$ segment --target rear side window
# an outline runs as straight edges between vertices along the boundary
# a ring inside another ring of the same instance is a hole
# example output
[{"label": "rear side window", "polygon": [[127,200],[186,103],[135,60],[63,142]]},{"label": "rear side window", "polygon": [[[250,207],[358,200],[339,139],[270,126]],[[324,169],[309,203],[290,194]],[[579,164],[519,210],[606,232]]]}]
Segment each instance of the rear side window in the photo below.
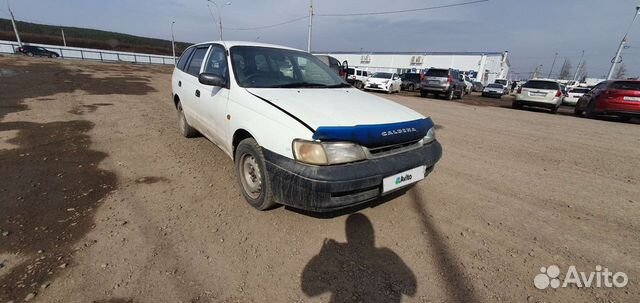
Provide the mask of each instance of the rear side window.
[{"label": "rear side window", "polygon": [[353,75],[355,73],[355,69],[351,68],[348,68],[347,70],[347,74],[349,75]]},{"label": "rear side window", "polygon": [[183,71],[184,71],[189,58],[195,48],[191,47],[184,51],[179,60],[177,64],[177,68]]},{"label": "rear side window", "polygon": [[204,58],[208,49],[208,45],[207,47],[202,47],[196,48],[188,65],[186,72],[189,74],[197,77],[199,75],[200,69],[204,60]]},{"label": "rear side window", "polygon": [[640,82],[632,81],[619,81],[611,84],[610,89],[628,90],[639,91],[640,91]]},{"label": "rear side window", "polygon": [[362,76],[362,71],[357,71],[356,74],[358,76]]},{"label": "rear side window", "polygon": [[449,76],[449,72],[448,70],[436,69],[430,69],[426,72],[425,76],[432,77],[440,77],[445,78]]},{"label": "rear side window", "polygon": [[551,90],[557,90],[559,89],[559,85],[555,82],[545,81],[529,81],[522,86],[524,88],[536,89]]}]

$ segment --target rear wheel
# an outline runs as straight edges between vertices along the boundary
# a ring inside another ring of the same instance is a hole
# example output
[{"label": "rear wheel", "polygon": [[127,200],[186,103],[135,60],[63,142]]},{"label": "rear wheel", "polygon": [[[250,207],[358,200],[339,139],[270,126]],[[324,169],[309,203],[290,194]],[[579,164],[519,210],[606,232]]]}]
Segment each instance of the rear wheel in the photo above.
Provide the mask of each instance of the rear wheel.
[{"label": "rear wheel", "polygon": [[585,112],[586,117],[592,119],[596,118],[597,115],[595,111],[595,103],[596,102],[592,101],[587,105]]},{"label": "rear wheel", "polygon": [[550,113],[555,114],[558,112],[560,106],[555,106],[557,107],[554,107],[550,109]]},{"label": "rear wheel", "polygon": [[415,90],[415,86],[412,84],[411,83],[408,87],[408,91],[410,92],[414,92]]},{"label": "rear wheel", "polygon": [[180,132],[183,136],[187,138],[191,138],[197,136],[198,132],[193,128],[189,125],[184,114],[182,106],[180,102],[178,102],[177,105],[179,128]]},{"label": "rear wheel", "polygon": [[450,101],[454,99],[454,95],[455,95],[454,89],[451,89],[451,90],[447,95],[446,99]]},{"label": "rear wheel", "polygon": [[32,57],[35,55],[31,52],[27,52],[26,56],[27,55],[28,57]]},{"label": "rear wheel", "polygon": [[620,120],[618,121],[624,122],[628,122],[633,118],[629,116],[621,116],[617,118]]},{"label": "rear wheel", "polygon": [[574,109],[574,115],[578,116],[582,116],[583,112],[583,110],[579,109],[578,105],[576,105],[576,107]]},{"label": "rear wheel", "polygon": [[253,207],[259,210],[267,210],[276,206],[271,189],[270,183],[266,173],[266,167],[264,158],[261,148],[253,138],[247,138],[240,142],[236,149],[235,156],[236,175],[243,195],[249,204]]},{"label": "rear wheel", "polygon": [[517,109],[522,109],[522,105],[516,101],[513,101],[512,104],[512,108]]},{"label": "rear wheel", "polygon": [[465,93],[465,89],[462,89],[458,97],[458,99],[462,99],[464,97]]},{"label": "rear wheel", "polygon": [[420,90],[420,96],[424,98],[428,96],[428,93],[426,91],[422,90]]}]

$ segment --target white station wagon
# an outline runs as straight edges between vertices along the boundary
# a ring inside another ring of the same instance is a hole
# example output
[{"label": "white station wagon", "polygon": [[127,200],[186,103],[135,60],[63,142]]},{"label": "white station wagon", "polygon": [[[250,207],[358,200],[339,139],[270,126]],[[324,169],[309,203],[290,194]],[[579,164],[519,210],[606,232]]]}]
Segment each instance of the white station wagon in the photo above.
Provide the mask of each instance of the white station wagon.
[{"label": "white station wagon", "polygon": [[316,212],[330,211],[363,203],[414,184],[428,176],[441,156],[442,150],[435,137],[434,124],[431,119],[396,103],[356,89],[348,85],[326,65],[309,53],[286,47],[258,43],[221,41],[197,44],[184,51],[173,73],[172,82],[173,101],[178,113],[180,131],[186,137],[202,134],[230,156],[234,161],[238,183],[245,198],[256,209],[265,210],[280,204]]}]

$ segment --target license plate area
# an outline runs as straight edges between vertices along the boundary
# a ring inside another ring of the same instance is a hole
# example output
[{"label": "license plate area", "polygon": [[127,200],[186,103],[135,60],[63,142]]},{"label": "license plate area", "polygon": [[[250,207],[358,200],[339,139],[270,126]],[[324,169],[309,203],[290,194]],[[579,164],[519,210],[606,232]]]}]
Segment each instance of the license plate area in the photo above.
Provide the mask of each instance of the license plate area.
[{"label": "license plate area", "polygon": [[545,97],[547,94],[543,92],[530,92],[529,95],[533,97]]},{"label": "license plate area", "polygon": [[406,186],[415,183],[424,179],[425,169],[426,171],[426,166],[422,166],[406,171],[387,177],[383,179],[383,194],[387,193]]}]

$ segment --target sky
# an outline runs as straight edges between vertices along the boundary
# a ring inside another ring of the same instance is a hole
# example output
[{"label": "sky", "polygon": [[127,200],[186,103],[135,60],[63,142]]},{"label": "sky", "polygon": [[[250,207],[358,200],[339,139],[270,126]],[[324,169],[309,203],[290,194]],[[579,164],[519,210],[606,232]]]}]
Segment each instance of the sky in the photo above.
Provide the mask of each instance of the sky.
[{"label": "sky", "polygon": [[[557,75],[564,60],[568,59],[575,69],[584,49],[587,72],[590,77],[601,77],[607,74],[612,59],[623,35],[630,27],[638,0],[490,0],[485,2],[448,8],[397,14],[340,17],[318,16],[314,18],[312,50],[320,52],[339,51],[472,51],[476,52],[508,51],[513,73],[530,74],[538,65],[543,75],[549,74],[556,52],[558,56],[553,73]],[[56,0],[12,0],[11,5],[17,20],[91,28],[165,39],[171,38],[171,22],[175,21],[175,39],[193,43],[220,39],[217,23],[218,10],[212,4],[210,13],[206,0]],[[225,40],[245,40],[278,44],[303,49],[307,48],[308,20],[304,19],[281,26],[252,30],[236,30],[272,25],[308,15],[309,0],[216,0],[221,7]],[[384,12],[468,2],[473,0],[394,0],[314,0],[315,14],[336,14],[370,12]],[[623,52],[623,61],[630,76],[640,76],[640,15],[628,35],[629,47]],[[9,17],[5,4],[0,9],[0,16]]]}]

